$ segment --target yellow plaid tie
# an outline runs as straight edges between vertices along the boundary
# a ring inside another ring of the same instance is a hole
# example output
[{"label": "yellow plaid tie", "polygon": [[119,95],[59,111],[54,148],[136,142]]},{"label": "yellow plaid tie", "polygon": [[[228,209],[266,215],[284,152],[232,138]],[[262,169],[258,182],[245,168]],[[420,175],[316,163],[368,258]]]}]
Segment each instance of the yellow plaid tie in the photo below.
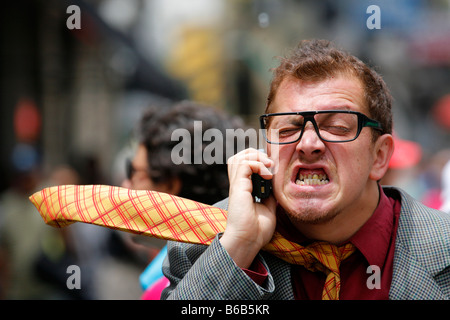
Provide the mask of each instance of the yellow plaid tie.
[{"label": "yellow plaid tie", "polygon": [[[30,200],[35,206],[46,223],[55,227],[63,227],[75,222],[81,222],[103,226],[113,229],[174,241],[201,244],[210,244],[217,234],[225,230],[227,211],[191,200],[160,192],[144,190],[132,190],[118,187],[102,185],[65,185],[46,188],[30,196]],[[340,248],[319,242],[308,249],[286,239],[276,231],[271,241],[262,249],[290,263],[303,265],[313,271],[319,270],[328,274],[323,296],[324,299],[338,299],[340,284],[339,270],[340,260],[349,256],[354,251],[346,247]],[[320,266],[319,262],[327,267]]]},{"label": "yellow plaid tie", "polygon": [[301,265],[313,272],[318,271],[324,272],[327,276],[322,294],[322,300],[339,300],[340,285],[341,285],[339,268],[342,261],[350,256],[355,251],[355,247],[350,242],[340,247],[324,242],[315,242],[304,248],[309,255]]}]

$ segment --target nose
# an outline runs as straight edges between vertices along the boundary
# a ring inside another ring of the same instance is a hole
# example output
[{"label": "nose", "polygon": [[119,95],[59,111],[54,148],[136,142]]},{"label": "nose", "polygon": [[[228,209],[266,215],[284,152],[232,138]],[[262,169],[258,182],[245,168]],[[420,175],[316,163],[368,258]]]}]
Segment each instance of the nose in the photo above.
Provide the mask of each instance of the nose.
[{"label": "nose", "polygon": [[306,123],[301,137],[297,144],[296,149],[301,154],[306,157],[315,157],[319,156],[323,154],[325,150],[325,144],[320,138],[316,130],[316,129],[311,121]]}]

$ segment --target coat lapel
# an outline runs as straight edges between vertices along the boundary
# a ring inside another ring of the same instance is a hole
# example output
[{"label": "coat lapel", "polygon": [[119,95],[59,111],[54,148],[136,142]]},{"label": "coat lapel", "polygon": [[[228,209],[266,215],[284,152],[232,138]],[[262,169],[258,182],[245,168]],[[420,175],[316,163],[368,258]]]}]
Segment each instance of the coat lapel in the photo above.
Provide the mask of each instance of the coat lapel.
[{"label": "coat lapel", "polygon": [[425,268],[406,250],[402,244],[397,242],[393,268],[393,276],[389,295],[389,299],[394,300],[441,300],[446,298],[435,280]]},{"label": "coat lapel", "polygon": [[388,192],[393,192],[400,193],[401,197],[401,209],[396,239],[392,282],[389,295],[389,299],[424,299],[429,300],[442,299],[446,299],[445,295],[434,278],[440,272],[445,269],[449,262],[450,256],[442,242],[443,236],[443,228],[438,228],[439,223],[437,223],[441,212],[427,208],[400,190],[396,189],[384,188]]}]

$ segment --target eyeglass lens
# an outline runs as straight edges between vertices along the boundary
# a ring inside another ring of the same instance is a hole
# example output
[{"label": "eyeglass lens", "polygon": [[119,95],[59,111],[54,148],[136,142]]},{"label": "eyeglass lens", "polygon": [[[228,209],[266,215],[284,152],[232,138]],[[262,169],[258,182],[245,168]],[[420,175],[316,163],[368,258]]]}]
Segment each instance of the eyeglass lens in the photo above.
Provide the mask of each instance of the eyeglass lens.
[{"label": "eyeglass lens", "polygon": [[308,121],[315,121],[317,128],[314,126],[320,138],[327,141],[332,141],[339,142],[352,140],[356,138],[358,134],[358,115],[351,113],[320,113],[305,117],[301,115],[275,115],[267,116],[266,123],[268,127],[267,130],[267,137],[270,142],[277,143],[288,143],[297,141],[300,137],[304,128]]}]

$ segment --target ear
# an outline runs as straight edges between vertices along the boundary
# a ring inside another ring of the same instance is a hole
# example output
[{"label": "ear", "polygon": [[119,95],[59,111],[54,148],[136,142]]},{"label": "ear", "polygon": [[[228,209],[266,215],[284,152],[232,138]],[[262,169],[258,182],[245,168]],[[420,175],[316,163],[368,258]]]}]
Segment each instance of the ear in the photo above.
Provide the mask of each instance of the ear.
[{"label": "ear", "polygon": [[369,178],[375,181],[379,181],[385,174],[389,167],[389,163],[393,153],[394,149],[394,140],[391,134],[384,134],[379,137],[375,143],[374,150],[373,165],[370,173]]}]

